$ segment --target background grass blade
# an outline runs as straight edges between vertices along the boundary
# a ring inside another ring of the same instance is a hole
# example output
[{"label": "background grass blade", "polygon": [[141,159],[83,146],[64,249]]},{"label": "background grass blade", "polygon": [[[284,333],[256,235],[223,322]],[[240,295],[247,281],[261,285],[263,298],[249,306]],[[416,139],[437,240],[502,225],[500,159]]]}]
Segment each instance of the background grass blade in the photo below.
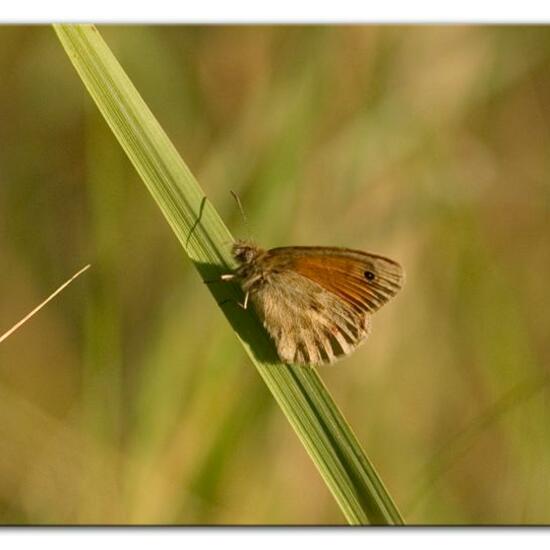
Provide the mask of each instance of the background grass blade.
[{"label": "background grass blade", "polygon": [[[87,89],[138,172],[203,279],[212,280],[232,267],[228,244],[234,240],[214,208],[205,196],[195,179],[95,28],[91,26],[55,25],[55,31]],[[349,523],[401,524],[402,519],[388,492],[316,372],[312,369],[289,367],[278,362],[273,346],[258,320],[250,310],[246,312],[228,302],[222,309],[260,374],[314,462]],[[215,284],[207,286],[219,303],[226,299],[242,299],[234,285]]]}]

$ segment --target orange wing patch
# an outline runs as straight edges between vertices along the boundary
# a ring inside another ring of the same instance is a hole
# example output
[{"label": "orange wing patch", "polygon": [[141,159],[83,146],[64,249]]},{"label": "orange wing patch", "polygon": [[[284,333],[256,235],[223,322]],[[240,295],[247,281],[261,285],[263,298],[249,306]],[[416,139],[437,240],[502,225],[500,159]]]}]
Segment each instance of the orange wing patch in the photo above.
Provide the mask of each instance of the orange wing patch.
[{"label": "orange wing patch", "polygon": [[404,279],[403,270],[398,263],[384,257],[353,250],[337,248],[315,247],[289,247],[269,250],[268,254],[273,255],[273,259],[277,264],[277,257],[284,257],[288,262],[286,267],[318,284],[325,289],[338,296],[358,311],[374,312],[395,295],[402,286]]}]

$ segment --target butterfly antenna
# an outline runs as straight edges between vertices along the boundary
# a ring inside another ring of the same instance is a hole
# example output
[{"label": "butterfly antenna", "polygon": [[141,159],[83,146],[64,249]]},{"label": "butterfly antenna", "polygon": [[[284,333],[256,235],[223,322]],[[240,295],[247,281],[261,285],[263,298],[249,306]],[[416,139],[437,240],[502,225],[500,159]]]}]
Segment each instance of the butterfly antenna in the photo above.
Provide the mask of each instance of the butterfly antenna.
[{"label": "butterfly antenna", "polygon": [[250,226],[246,215],[240,199],[236,192],[235,192],[231,190],[230,192],[237,204],[241,214],[245,226],[247,230],[250,241],[252,239],[251,234]]}]

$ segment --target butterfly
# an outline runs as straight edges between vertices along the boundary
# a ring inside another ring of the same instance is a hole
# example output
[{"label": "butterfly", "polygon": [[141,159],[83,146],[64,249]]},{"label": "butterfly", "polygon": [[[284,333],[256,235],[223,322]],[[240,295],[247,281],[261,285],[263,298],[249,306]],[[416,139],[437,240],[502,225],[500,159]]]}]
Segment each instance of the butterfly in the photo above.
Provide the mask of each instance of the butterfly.
[{"label": "butterfly", "polygon": [[265,250],[250,241],[239,240],[232,245],[232,254],[238,265],[233,272],[222,275],[221,280],[239,282],[245,295],[242,307],[246,309],[251,302],[274,342],[281,361],[290,364],[316,366],[331,363],[351,353],[370,334],[371,316],[400,290],[404,282],[404,272],[399,263],[385,257],[348,248],[295,246]]}]

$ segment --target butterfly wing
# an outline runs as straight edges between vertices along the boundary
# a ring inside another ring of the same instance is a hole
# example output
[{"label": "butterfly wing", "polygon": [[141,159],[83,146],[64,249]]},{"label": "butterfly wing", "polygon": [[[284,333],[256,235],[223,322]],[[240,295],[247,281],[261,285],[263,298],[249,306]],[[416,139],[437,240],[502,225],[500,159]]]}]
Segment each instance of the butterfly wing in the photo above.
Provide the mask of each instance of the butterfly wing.
[{"label": "butterfly wing", "polygon": [[286,363],[309,365],[319,365],[333,362],[340,357],[351,353],[369,334],[370,316],[366,310],[359,310],[303,275],[289,270],[269,271],[268,284],[259,286],[250,293],[250,299],[276,345],[279,357]]},{"label": "butterfly wing", "polygon": [[344,248],[324,247],[288,247],[269,250],[264,261],[274,270],[284,269],[293,271],[309,279],[340,298],[356,310],[371,313],[375,312],[399,291],[404,281],[404,273],[400,264],[382,256]]}]

